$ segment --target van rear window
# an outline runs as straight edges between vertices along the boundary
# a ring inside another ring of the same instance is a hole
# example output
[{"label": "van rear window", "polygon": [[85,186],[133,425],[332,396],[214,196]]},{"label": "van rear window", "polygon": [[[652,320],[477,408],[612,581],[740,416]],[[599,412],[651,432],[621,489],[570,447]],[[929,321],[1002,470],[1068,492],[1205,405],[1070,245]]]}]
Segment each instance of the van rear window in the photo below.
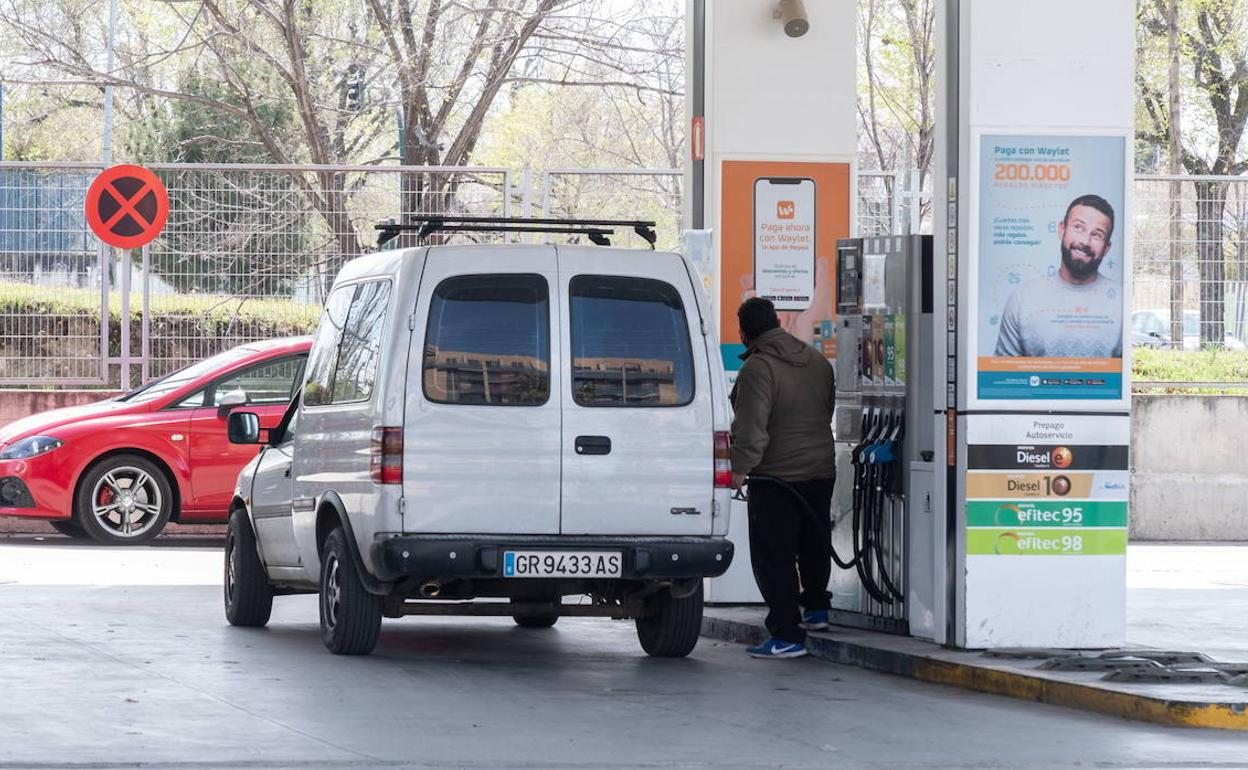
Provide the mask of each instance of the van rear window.
[{"label": "van rear window", "polygon": [[615,276],[583,275],[573,277],[570,283],[570,307],[573,397],[578,405],[593,407],[667,407],[689,405],[694,395],[694,371],[691,342],[683,303],[678,291],[668,283],[651,279]]},{"label": "van rear window", "polygon": [[426,334],[423,369],[424,393],[431,402],[446,404],[500,406],[538,406],[547,403],[550,393],[549,289],[545,278],[537,274],[494,275],[459,276],[443,280],[433,292]]}]

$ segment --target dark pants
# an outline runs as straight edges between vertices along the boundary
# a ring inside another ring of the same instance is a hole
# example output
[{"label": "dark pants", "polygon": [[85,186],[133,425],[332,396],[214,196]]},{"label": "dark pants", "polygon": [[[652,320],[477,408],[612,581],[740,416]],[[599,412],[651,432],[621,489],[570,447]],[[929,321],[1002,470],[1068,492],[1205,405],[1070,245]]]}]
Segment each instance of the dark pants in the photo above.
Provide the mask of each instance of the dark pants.
[{"label": "dark pants", "polygon": [[789,490],[773,482],[757,481],[749,485],[748,518],[752,568],[761,593],[769,609],[765,624],[773,638],[787,642],[804,642],[806,634],[800,627],[800,607],[809,611],[830,609],[827,587],[830,576],[831,564],[828,548],[831,528],[830,509],[834,478],[789,483],[807,502],[814,514],[813,518]]}]

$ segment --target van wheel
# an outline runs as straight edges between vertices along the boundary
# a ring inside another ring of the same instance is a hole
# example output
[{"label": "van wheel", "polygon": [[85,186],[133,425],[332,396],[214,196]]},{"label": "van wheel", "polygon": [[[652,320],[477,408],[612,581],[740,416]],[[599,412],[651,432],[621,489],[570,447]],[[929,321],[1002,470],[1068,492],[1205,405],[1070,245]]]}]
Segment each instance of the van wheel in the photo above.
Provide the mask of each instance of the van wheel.
[{"label": "van wheel", "polygon": [[364,655],[371,653],[378,641],[383,608],[381,598],[370,593],[365,588],[356,569],[344,529],[338,526],[328,537],[323,551],[320,578],[320,624],[323,643],[333,654]]},{"label": "van wheel", "polygon": [[692,652],[699,638],[703,613],[703,590],[700,583],[694,592],[681,598],[673,598],[670,589],[664,589],[645,601],[647,615],[636,619],[637,634],[642,647],[649,656],[662,657],[683,657]]},{"label": "van wheel", "polygon": [[558,620],[558,615],[513,615],[513,619],[516,624],[523,628],[538,629],[552,628]]},{"label": "van wheel", "polygon": [[68,519],[50,520],[47,523],[57,532],[73,539],[80,540],[89,539],[90,537],[84,529],[72,518]]},{"label": "van wheel", "polygon": [[249,521],[244,511],[236,510],[231,513],[228,525],[224,555],[224,600],[226,617],[231,625],[243,627],[264,627],[271,617],[273,592],[257,550],[256,540]]},{"label": "van wheel", "polygon": [[149,542],[161,532],[170,518],[173,495],[170,481],[161,469],[145,457],[132,454],[120,454],[109,457],[90,468],[81,478],[75,498],[75,519],[89,536],[98,542],[109,545],[135,545]]}]

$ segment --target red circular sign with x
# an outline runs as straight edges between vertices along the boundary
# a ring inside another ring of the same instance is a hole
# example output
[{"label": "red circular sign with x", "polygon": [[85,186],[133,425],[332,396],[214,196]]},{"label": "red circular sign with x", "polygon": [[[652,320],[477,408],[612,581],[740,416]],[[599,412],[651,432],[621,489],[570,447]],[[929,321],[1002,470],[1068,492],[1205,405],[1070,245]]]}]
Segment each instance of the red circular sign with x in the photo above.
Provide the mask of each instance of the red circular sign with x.
[{"label": "red circular sign with x", "polygon": [[97,176],[88,189],[85,206],[87,219],[92,231],[104,242],[117,248],[129,249],[143,246],[155,239],[166,223],[169,209],[167,191],[155,174],[146,168],[133,165],[118,165],[107,169]]}]

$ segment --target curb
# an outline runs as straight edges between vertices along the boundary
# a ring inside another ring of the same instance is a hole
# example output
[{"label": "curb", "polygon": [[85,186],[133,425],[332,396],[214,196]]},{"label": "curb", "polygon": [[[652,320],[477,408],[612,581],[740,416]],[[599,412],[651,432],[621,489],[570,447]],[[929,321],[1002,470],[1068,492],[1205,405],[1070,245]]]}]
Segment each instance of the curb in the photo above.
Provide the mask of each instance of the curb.
[{"label": "curb", "polygon": [[[835,639],[823,634],[811,634],[806,641],[812,656],[832,662],[936,684],[948,685],[972,691],[1073,708],[1162,725],[1248,731],[1248,702],[1234,703],[1165,699],[1081,683],[1038,676],[1025,671],[1012,671],[939,659],[927,656]],[[731,643],[758,644],[766,637],[762,627],[746,622],[708,615],[703,618],[702,635]]]}]

